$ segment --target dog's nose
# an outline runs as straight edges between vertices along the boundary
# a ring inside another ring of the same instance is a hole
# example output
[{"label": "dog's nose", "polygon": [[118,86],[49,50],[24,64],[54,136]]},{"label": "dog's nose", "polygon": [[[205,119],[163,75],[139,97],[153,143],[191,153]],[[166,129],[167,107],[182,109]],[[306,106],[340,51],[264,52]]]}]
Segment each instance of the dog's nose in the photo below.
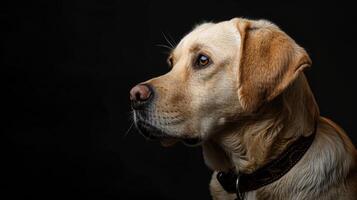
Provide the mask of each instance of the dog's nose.
[{"label": "dog's nose", "polygon": [[147,104],[151,98],[150,98],[153,94],[153,92],[150,86],[146,84],[140,84],[133,87],[130,92],[130,99],[132,102],[132,106],[134,109],[138,109]]}]

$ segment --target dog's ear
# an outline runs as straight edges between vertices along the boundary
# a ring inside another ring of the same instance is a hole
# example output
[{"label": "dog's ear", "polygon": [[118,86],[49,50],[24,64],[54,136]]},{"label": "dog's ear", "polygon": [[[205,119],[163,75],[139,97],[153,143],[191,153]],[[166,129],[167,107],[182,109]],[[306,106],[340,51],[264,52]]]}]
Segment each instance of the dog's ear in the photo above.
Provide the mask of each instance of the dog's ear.
[{"label": "dog's ear", "polygon": [[241,43],[239,69],[238,79],[239,79],[238,93],[240,101],[244,110],[248,112],[253,112],[266,102],[270,101],[280,94],[287,86],[295,80],[300,72],[305,68],[311,66],[311,61],[306,51],[295,43],[296,42],[276,26],[267,21],[262,20],[258,21],[253,21],[242,19],[237,19],[236,24],[241,36]]}]

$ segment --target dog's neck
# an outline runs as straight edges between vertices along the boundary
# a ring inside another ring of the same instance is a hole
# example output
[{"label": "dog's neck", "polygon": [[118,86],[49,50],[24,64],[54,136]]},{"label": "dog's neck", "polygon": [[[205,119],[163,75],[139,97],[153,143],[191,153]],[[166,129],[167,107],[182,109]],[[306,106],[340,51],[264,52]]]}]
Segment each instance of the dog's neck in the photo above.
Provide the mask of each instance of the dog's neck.
[{"label": "dog's neck", "polygon": [[203,145],[204,154],[206,163],[212,170],[226,171],[232,168],[243,173],[251,173],[277,157],[293,142],[301,136],[306,136],[312,133],[319,114],[318,108],[304,75],[301,75],[288,89],[272,102],[264,106],[260,112],[249,117],[243,117],[225,129],[218,133]]}]

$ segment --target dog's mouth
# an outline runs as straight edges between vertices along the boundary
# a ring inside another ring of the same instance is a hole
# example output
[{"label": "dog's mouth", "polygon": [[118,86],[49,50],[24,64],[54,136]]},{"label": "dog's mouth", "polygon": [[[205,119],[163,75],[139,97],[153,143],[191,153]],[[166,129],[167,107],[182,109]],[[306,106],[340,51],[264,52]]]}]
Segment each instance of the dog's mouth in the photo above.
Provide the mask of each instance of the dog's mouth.
[{"label": "dog's mouth", "polygon": [[202,141],[201,140],[200,138],[183,138],[169,135],[160,129],[148,123],[138,120],[135,124],[137,128],[142,135],[149,140],[156,141],[160,141],[161,145],[165,147],[170,147],[176,144],[177,142],[182,141],[185,145],[190,146],[196,146],[200,145]]},{"label": "dog's mouth", "polygon": [[146,138],[150,140],[156,140],[164,137],[166,134],[162,131],[154,126],[142,121],[138,121],[135,123],[136,127],[142,135]]},{"label": "dog's mouth", "polygon": [[195,147],[193,146],[197,146],[201,144],[202,142],[203,141],[199,138],[189,138],[187,139],[182,139],[182,141],[185,145]]}]

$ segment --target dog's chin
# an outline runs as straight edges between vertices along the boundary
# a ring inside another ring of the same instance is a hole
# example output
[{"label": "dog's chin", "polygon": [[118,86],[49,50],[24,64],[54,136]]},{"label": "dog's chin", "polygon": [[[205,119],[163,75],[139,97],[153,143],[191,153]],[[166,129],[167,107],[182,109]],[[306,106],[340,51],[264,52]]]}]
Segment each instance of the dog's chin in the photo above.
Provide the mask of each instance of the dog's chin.
[{"label": "dog's chin", "polygon": [[174,137],[169,135],[163,131],[152,125],[148,124],[144,122],[139,121],[136,123],[136,127],[139,131],[146,139],[156,141],[160,141],[161,145],[164,147],[170,147],[174,146],[177,142],[182,141],[186,146],[195,147],[193,146],[198,146],[202,143],[201,139],[197,138],[186,138]]},{"label": "dog's chin", "polygon": [[164,147],[171,147],[175,145],[179,140],[180,139],[174,138],[163,138],[161,139],[160,140],[160,144]]},{"label": "dog's chin", "polygon": [[177,138],[173,138],[167,137],[168,138],[164,138],[160,139],[160,142],[163,147],[169,147],[173,146],[178,142],[180,141],[187,146],[191,147],[195,147],[201,145],[202,141],[198,138],[182,139]]}]

